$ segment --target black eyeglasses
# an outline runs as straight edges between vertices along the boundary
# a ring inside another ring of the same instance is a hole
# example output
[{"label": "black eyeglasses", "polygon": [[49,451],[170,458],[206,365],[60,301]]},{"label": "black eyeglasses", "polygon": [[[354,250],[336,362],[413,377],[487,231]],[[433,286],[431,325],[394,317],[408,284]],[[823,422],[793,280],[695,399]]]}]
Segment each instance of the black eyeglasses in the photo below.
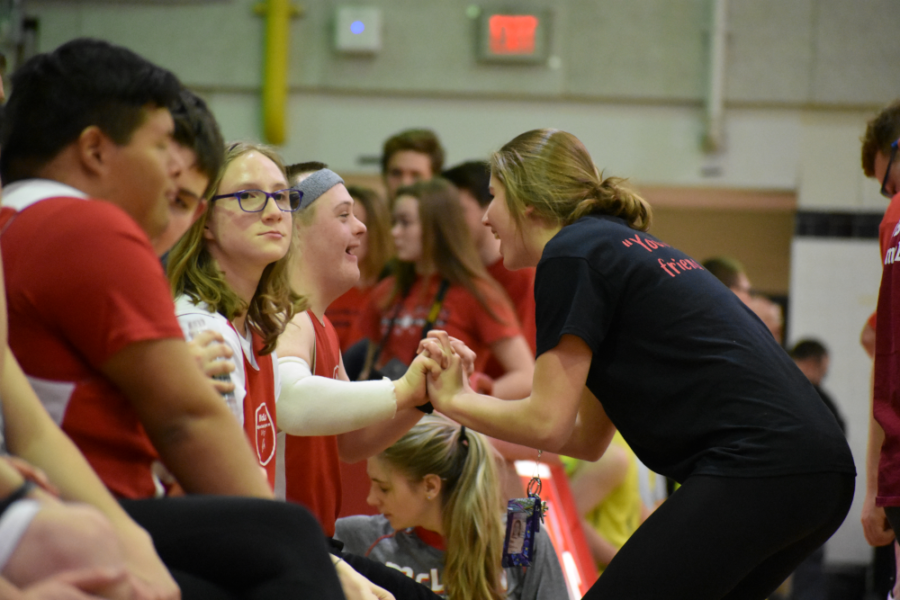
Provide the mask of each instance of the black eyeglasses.
[{"label": "black eyeglasses", "polygon": [[260,212],[264,210],[270,197],[282,212],[296,212],[300,207],[303,194],[300,190],[289,188],[276,191],[271,193],[256,189],[242,190],[233,193],[217,195],[211,198],[211,202],[226,198],[236,198],[243,212]]},{"label": "black eyeglasses", "polygon": [[891,152],[885,173],[882,182],[881,191],[881,195],[889,199],[893,198],[893,194],[897,192],[897,189],[892,192],[886,189],[887,183],[890,176],[892,164],[893,163],[898,150],[898,143],[900,140],[896,140],[891,145]]}]

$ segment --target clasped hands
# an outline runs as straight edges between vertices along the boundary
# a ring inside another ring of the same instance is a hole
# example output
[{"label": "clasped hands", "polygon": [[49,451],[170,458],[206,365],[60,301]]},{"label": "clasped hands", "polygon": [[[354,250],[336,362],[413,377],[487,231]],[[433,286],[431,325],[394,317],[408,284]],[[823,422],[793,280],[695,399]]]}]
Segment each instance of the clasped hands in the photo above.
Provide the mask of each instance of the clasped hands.
[{"label": "clasped hands", "polygon": [[435,409],[443,412],[455,394],[471,392],[468,380],[474,370],[475,354],[466,344],[442,331],[433,329],[419,344],[414,360],[403,377],[395,383],[397,387],[398,405],[405,404],[399,400],[408,398],[409,405],[416,406],[429,401],[434,405]]}]

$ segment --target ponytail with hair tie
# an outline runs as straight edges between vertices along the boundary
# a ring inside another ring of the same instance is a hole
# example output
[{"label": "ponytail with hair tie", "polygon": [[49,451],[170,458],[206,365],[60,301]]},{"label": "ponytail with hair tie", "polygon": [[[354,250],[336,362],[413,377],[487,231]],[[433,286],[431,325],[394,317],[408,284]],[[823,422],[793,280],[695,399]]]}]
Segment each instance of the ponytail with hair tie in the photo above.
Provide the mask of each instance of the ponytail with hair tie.
[{"label": "ponytail with hair tie", "polygon": [[568,221],[571,223],[588,214],[605,214],[621,218],[633,229],[645,231],[649,228],[651,216],[651,210],[648,203],[631,189],[624,185],[626,179],[615,177],[607,177],[593,183],[592,188],[588,195],[576,205]]},{"label": "ponytail with hair tie", "polygon": [[507,205],[518,224],[530,207],[534,214],[551,222],[566,226],[588,214],[603,214],[621,218],[633,229],[645,231],[650,227],[651,209],[641,197],[624,185],[625,180],[617,177],[603,178],[583,143],[570,133],[555,129],[538,129],[521,134],[506,144],[490,157],[491,172],[505,188]]}]

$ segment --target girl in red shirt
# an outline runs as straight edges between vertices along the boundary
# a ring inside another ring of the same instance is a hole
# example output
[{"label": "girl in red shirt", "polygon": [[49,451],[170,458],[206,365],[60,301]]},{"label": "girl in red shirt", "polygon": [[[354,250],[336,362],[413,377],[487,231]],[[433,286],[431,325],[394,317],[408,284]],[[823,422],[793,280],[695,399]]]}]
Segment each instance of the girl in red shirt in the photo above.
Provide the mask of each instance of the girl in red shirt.
[{"label": "girl in red shirt", "polygon": [[[528,345],[521,332],[512,303],[500,287],[487,273],[471,243],[455,187],[444,179],[436,178],[399,189],[392,206],[393,218],[392,234],[398,261],[393,275],[382,281],[375,289],[359,320],[360,332],[371,341],[364,379],[371,367],[382,369],[395,358],[406,366],[411,363],[425,328],[443,329],[476,352],[476,371],[481,371],[490,355],[494,356],[506,371],[493,384],[493,393],[501,397],[516,398],[529,394],[534,362]],[[438,294],[444,288],[443,298]]]}]

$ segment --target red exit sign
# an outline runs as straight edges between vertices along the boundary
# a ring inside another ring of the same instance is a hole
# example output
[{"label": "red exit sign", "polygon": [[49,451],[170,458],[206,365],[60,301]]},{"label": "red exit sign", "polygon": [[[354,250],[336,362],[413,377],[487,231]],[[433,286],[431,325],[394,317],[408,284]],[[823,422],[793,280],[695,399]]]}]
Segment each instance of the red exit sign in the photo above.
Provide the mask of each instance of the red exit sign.
[{"label": "red exit sign", "polygon": [[540,62],[546,60],[548,52],[549,16],[547,11],[527,14],[515,14],[485,11],[481,16],[481,32],[478,51],[480,60],[504,62]]},{"label": "red exit sign", "polygon": [[491,52],[497,54],[505,54],[530,55],[534,54],[536,46],[535,42],[539,21],[538,17],[531,15],[493,15],[488,19],[489,31],[489,43]]}]

